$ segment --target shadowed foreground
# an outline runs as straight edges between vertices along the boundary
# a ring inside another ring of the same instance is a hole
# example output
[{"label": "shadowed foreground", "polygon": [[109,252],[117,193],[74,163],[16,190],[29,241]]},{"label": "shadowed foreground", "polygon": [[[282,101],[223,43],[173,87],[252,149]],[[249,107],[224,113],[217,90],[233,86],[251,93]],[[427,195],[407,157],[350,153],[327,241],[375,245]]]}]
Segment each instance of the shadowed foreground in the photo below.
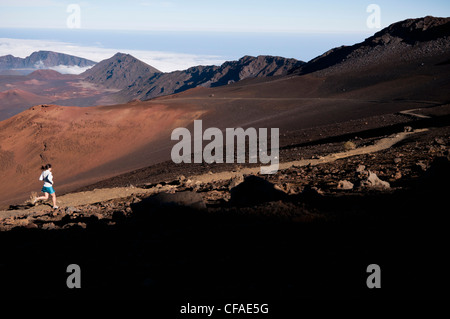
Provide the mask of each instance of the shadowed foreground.
[{"label": "shadowed foreground", "polygon": [[[0,270],[5,275],[2,286],[2,298],[138,298],[192,300],[197,299],[213,300],[226,299],[267,301],[277,299],[289,300],[303,298],[448,298],[448,272],[447,245],[449,239],[446,206],[446,184],[450,175],[448,158],[440,157],[433,161],[426,172],[410,182],[406,189],[398,188],[394,191],[342,192],[322,195],[312,188],[307,188],[300,194],[289,195],[274,188],[271,183],[258,177],[247,178],[240,184],[232,189],[230,201],[205,205],[200,194],[187,190],[181,193],[151,196],[146,198],[131,197],[124,200],[89,206],[55,221],[54,225],[65,229],[32,229],[20,227],[0,233],[2,255]],[[374,263],[380,265],[382,272],[382,289],[369,290],[366,285],[366,266]],[[82,288],[70,290],[66,287],[67,265],[77,263],[82,271]],[[52,217],[43,215],[40,222]],[[253,192],[265,195],[257,197]]]}]

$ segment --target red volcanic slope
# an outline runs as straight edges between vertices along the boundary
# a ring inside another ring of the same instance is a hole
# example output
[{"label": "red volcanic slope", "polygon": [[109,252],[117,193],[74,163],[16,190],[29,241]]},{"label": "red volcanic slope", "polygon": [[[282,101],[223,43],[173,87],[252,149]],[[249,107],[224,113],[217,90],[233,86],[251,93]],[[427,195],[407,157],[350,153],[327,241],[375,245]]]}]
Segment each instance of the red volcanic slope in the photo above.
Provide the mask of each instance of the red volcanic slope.
[{"label": "red volcanic slope", "polygon": [[[36,106],[0,123],[0,176],[9,182],[0,184],[0,206],[24,200],[32,190],[38,191],[41,186],[37,179],[39,168],[43,163],[50,162],[54,166],[55,186],[59,192],[66,191],[132,170],[170,159],[171,145],[170,134],[175,127],[191,127],[194,119],[202,119],[205,127],[280,127],[280,133],[374,116],[394,113],[401,110],[445,102],[448,97],[446,89],[450,65],[439,65],[430,62],[428,67],[418,68],[397,65],[399,73],[380,79],[373,75],[385,73],[390,67],[374,69],[362,74],[358,73],[344,77],[319,77],[312,74],[274,79],[258,79],[239,82],[232,85],[209,89],[199,88],[174,95],[143,102],[137,101],[122,105],[89,107]],[[428,85],[433,78],[433,86]]]},{"label": "red volcanic slope", "polygon": [[50,98],[43,96],[38,95],[19,89],[12,89],[4,92],[0,92],[0,119],[6,118],[12,115],[20,112],[31,106],[44,103],[48,103],[52,101]]},{"label": "red volcanic slope", "polygon": [[[45,161],[54,165],[55,186],[60,192],[63,188],[95,181],[104,176],[109,176],[126,171],[133,167],[126,161],[111,170],[100,168],[104,165],[126,157],[158,139],[162,136],[170,136],[171,129],[186,125],[202,113],[194,109],[173,107],[152,103],[131,103],[125,105],[90,107],[35,106],[7,120],[0,122],[0,175],[2,176],[0,205],[12,202],[18,198],[26,198],[32,190],[39,191],[41,186],[37,178],[40,174],[39,168]],[[128,160],[133,163],[133,157]]]},{"label": "red volcanic slope", "polygon": [[[51,162],[54,166],[57,191],[71,190],[86,184],[169,159],[171,147],[170,133],[176,127],[192,127],[193,120],[202,119],[205,127],[279,127],[281,134],[324,125],[336,125],[353,120],[390,114],[407,109],[444,104],[449,102],[450,65],[447,58],[450,38],[433,35],[417,42],[403,41],[410,38],[401,27],[401,33],[389,29],[390,37],[380,36],[389,44],[365,45],[355,47],[345,53],[346,60],[338,59],[344,53],[334,54],[320,58],[314,68],[320,71],[303,75],[293,75],[275,78],[258,78],[210,89],[196,89],[144,102],[136,101],[128,104],[82,108],[53,106],[32,108],[7,120],[0,122],[0,175],[5,182],[0,184],[0,205],[10,204],[17,200],[24,200],[32,190],[39,190],[41,185],[37,180],[42,163]],[[417,27],[432,25],[433,20],[426,18],[416,20]],[[444,21],[444,32],[448,31],[449,22]],[[399,26],[408,25],[412,22],[402,22]],[[389,59],[379,58],[389,53]]]},{"label": "red volcanic slope", "polygon": [[3,91],[5,92],[0,92],[0,105],[4,105],[4,103],[12,104],[25,103],[25,104],[32,103],[37,104],[40,102],[35,102],[38,100],[42,101],[41,103],[45,102],[45,100],[50,101],[50,99],[45,97],[34,94],[20,89],[11,89],[13,90]]}]

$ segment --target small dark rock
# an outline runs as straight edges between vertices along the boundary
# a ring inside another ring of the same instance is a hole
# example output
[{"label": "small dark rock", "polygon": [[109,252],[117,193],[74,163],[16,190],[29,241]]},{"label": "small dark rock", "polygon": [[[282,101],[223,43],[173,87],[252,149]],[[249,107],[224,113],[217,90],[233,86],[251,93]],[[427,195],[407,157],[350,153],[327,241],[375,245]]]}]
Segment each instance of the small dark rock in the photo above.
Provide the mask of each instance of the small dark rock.
[{"label": "small dark rock", "polygon": [[47,223],[43,224],[41,228],[45,230],[53,230],[58,228],[52,221],[51,223]]},{"label": "small dark rock", "polygon": [[414,129],[410,126],[405,126],[404,128],[404,132],[412,132],[413,130]]},{"label": "small dark rock", "polygon": [[361,173],[365,171],[366,167],[365,165],[360,165],[356,168],[356,172],[359,173]]},{"label": "small dark rock", "polygon": [[302,195],[309,198],[317,198],[322,196],[323,194],[322,190],[316,187],[308,185],[309,186],[306,186],[302,192]]},{"label": "small dark rock", "polygon": [[231,196],[230,203],[234,205],[243,206],[248,206],[255,205],[266,202],[282,200],[288,196],[283,191],[276,189],[273,183],[271,183],[260,177],[251,175],[246,177],[242,183],[231,189]]},{"label": "small dark rock", "polygon": [[353,189],[354,185],[354,184],[346,180],[343,180],[339,181],[339,182],[337,186],[338,189],[345,190],[349,190]]},{"label": "small dark rock", "polygon": [[206,205],[203,200],[202,196],[198,193],[191,191],[183,191],[185,192],[167,193],[159,193],[155,195],[149,197],[143,200],[139,203],[132,205],[132,210],[139,210],[148,208],[169,207],[188,207],[193,209],[200,210],[206,209]]},{"label": "small dark rock", "polygon": [[418,167],[423,171],[426,171],[427,169],[427,165],[425,163],[421,162],[417,162],[416,165]]},{"label": "small dark rock", "polygon": [[78,213],[79,211],[78,209],[72,206],[69,206],[71,207],[67,207],[65,210],[65,213],[68,214]]}]

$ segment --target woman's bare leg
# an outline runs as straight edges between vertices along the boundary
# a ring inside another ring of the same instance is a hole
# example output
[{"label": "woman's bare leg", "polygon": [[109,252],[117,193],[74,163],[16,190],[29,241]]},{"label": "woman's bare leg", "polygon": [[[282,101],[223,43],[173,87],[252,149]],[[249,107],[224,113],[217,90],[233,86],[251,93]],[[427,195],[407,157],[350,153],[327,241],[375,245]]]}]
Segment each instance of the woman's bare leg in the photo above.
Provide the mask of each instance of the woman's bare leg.
[{"label": "woman's bare leg", "polygon": [[52,194],[50,195],[52,195],[53,207],[57,208],[55,207],[57,207],[56,202],[56,194],[54,193]]},{"label": "woman's bare leg", "polygon": [[39,197],[35,198],[35,201],[44,200],[46,201],[47,199],[48,201],[49,195],[48,193],[44,193],[44,196]]}]

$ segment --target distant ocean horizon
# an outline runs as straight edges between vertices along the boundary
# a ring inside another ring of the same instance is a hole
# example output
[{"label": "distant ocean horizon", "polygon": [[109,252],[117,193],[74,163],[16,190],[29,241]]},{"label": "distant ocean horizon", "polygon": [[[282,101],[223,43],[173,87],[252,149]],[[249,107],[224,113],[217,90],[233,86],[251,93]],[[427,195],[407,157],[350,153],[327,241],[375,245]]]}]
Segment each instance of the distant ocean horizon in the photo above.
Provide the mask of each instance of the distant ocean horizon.
[{"label": "distant ocean horizon", "polygon": [[[12,54],[16,56],[25,57],[33,52],[33,47],[45,48],[46,43],[64,43],[64,53],[68,53],[73,46],[73,55],[83,54],[83,48],[89,48],[85,54],[91,56],[80,56],[89,59],[103,59],[113,52],[121,52],[125,53],[136,52],[147,63],[151,62],[152,52],[164,52],[172,59],[173,65],[168,62],[163,64],[164,55],[155,58],[154,60],[161,60],[163,71],[174,71],[169,68],[178,68],[182,66],[193,66],[197,63],[210,64],[220,64],[225,61],[236,60],[246,55],[272,55],[298,59],[306,62],[331,49],[343,45],[352,45],[362,41],[374,33],[271,33],[263,32],[259,33],[237,32],[195,32],[191,31],[181,32],[162,31],[102,30],[72,29],[34,29],[0,28],[0,55]],[[183,56],[199,57],[177,65],[170,53],[179,55],[177,59],[183,59]],[[24,45],[29,40],[35,41],[38,45]],[[147,56],[138,53],[148,52]],[[11,44],[11,39],[15,39],[14,44]],[[94,56],[97,49],[99,56]]]}]

